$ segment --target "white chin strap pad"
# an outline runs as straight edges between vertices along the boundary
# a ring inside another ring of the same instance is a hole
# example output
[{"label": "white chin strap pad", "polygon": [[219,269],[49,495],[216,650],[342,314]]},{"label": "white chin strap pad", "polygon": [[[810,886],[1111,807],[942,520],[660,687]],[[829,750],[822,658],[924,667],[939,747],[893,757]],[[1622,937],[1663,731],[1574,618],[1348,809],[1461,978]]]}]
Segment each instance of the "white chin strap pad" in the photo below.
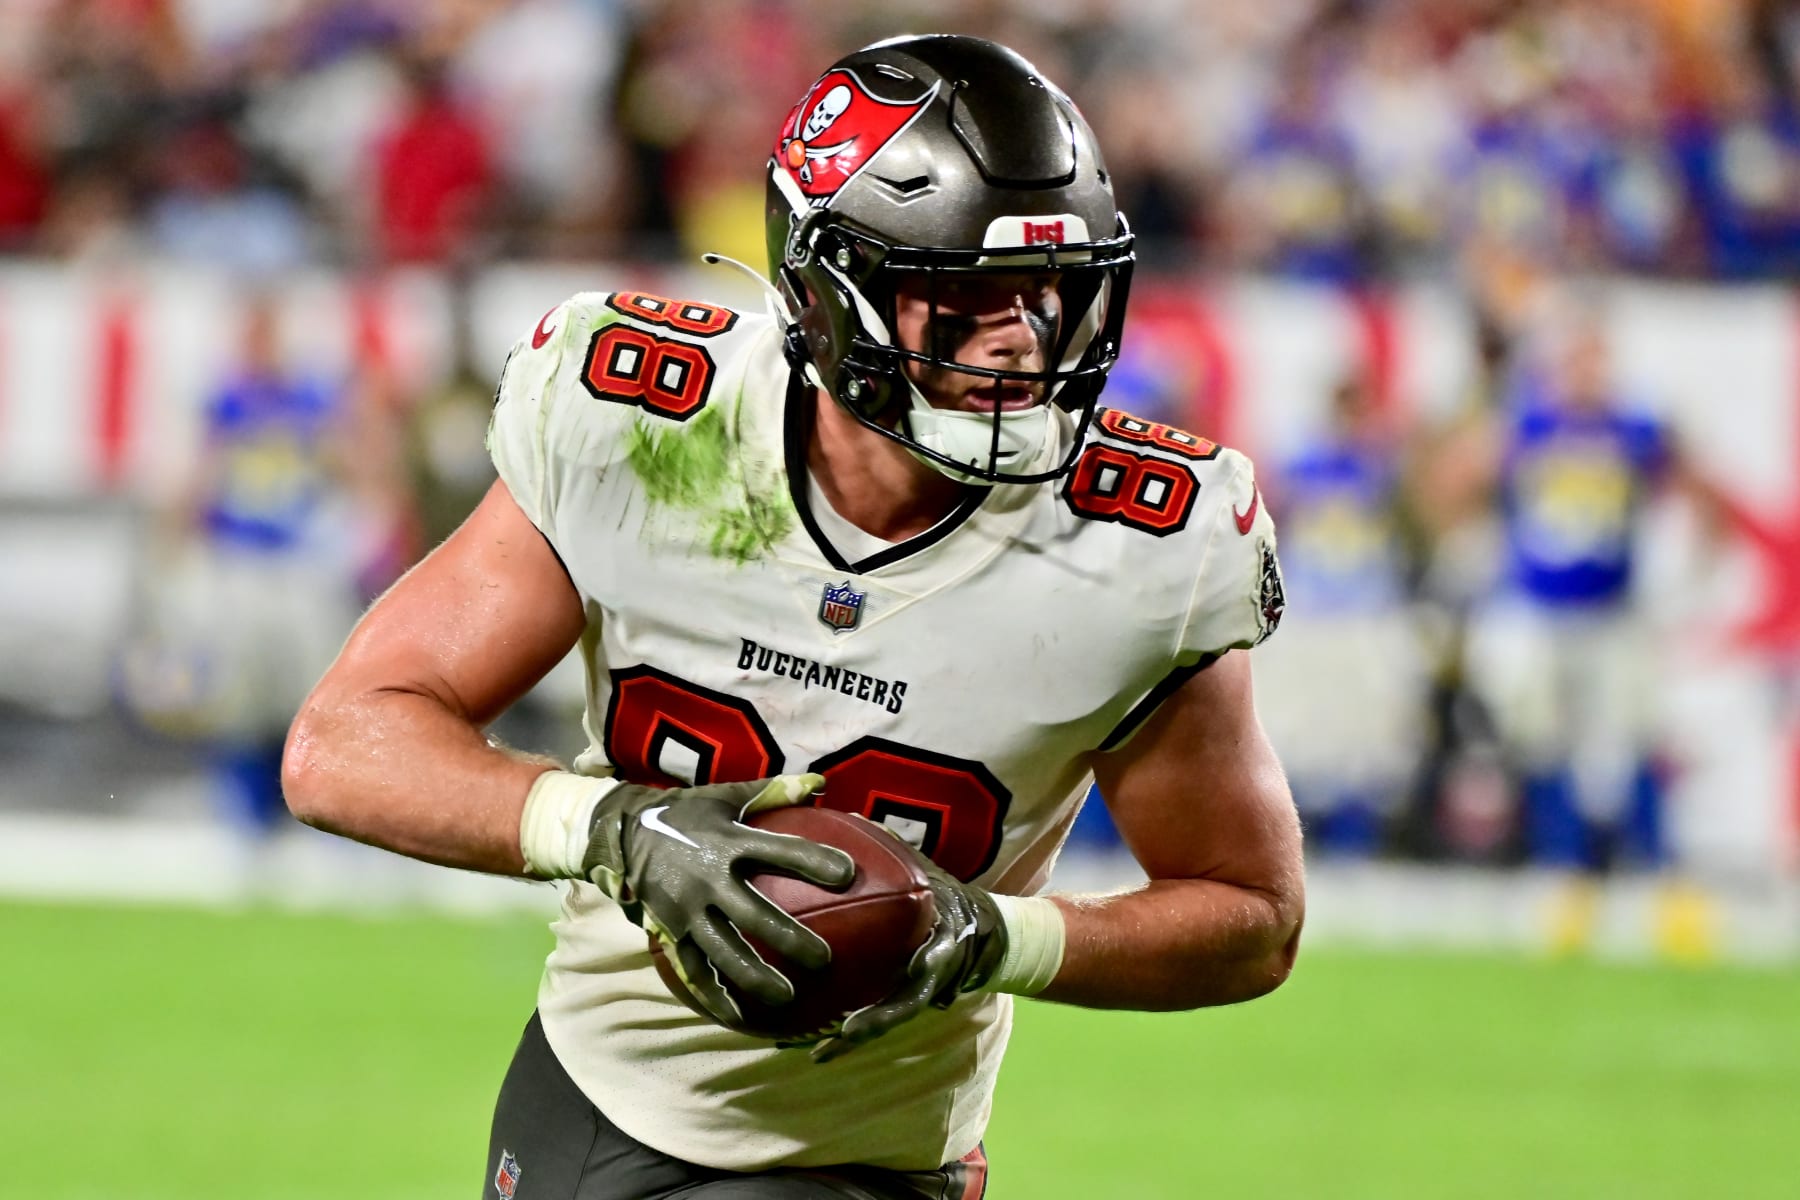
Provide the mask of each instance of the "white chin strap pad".
[{"label": "white chin strap pad", "polygon": [[[911,437],[918,445],[980,471],[1020,471],[1035,461],[1048,439],[1053,422],[1049,399],[1030,409],[999,414],[1000,432],[997,450],[994,440],[994,414],[934,409],[911,380],[906,380],[910,405],[904,420]],[[848,294],[864,331],[882,346],[892,346],[893,338],[877,311],[849,277],[829,263],[820,263]],[[966,474],[913,450],[916,458],[954,479],[967,478]],[[1084,343],[1093,336],[1090,329],[1083,336]],[[814,383],[824,385],[813,371]]]},{"label": "white chin strap pad", "polygon": [[[1051,408],[1046,402],[1030,409],[999,413],[1000,434],[996,454],[994,436],[994,414],[933,408],[909,381],[910,407],[905,418],[912,437],[919,445],[976,470],[1021,471],[1036,460],[1048,438],[1051,426]],[[955,479],[965,474],[921,454],[915,457]]]}]

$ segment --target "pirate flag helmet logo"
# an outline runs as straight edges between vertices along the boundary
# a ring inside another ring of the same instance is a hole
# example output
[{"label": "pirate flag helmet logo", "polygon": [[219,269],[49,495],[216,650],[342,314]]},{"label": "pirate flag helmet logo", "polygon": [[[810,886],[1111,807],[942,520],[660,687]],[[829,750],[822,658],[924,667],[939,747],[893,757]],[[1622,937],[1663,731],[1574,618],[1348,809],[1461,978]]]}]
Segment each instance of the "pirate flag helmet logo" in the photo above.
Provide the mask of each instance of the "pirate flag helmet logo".
[{"label": "pirate flag helmet logo", "polygon": [[914,99],[897,101],[883,100],[870,93],[852,71],[836,67],[820,78],[788,115],[776,148],[775,160],[791,174],[804,195],[815,200],[829,198],[839,191],[880,149],[921,112],[936,90],[935,84]]}]

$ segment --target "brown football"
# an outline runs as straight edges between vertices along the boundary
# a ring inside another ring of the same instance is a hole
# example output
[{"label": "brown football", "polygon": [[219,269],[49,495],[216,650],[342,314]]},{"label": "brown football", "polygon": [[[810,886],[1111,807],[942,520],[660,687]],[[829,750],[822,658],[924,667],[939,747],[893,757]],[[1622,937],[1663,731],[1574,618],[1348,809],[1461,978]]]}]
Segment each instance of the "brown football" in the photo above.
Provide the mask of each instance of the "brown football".
[{"label": "brown football", "polygon": [[[753,815],[746,823],[774,832],[799,836],[844,850],[856,861],[856,878],[846,890],[834,892],[793,877],[772,873],[753,874],[749,881],[768,898],[830,944],[832,961],[822,970],[809,971],[792,964],[755,939],[750,939],[757,952],[789,978],[795,989],[795,999],[784,1005],[764,1005],[750,998],[728,980],[726,986],[743,1010],[745,1031],[775,1040],[806,1040],[830,1028],[854,1010],[886,998],[901,984],[913,952],[924,942],[936,921],[936,903],[924,874],[908,850],[884,828],[862,818],[831,809],[790,806]],[[671,992],[696,1011],[704,1014],[667,961],[655,937],[649,941],[657,972]]]}]

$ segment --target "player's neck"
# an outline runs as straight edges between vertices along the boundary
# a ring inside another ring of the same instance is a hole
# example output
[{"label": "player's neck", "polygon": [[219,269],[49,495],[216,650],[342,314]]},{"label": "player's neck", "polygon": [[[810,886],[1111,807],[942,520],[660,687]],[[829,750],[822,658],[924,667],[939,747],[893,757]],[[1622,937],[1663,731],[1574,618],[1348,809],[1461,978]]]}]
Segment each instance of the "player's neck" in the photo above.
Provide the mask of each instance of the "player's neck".
[{"label": "player's neck", "polygon": [[834,510],[847,521],[877,538],[898,543],[926,531],[954,510],[967,494],[968,487],[927,466],[898,444],[862,426],[836,403],[817,391],[810,393],[815,415],[807,453],[808,468]]}]

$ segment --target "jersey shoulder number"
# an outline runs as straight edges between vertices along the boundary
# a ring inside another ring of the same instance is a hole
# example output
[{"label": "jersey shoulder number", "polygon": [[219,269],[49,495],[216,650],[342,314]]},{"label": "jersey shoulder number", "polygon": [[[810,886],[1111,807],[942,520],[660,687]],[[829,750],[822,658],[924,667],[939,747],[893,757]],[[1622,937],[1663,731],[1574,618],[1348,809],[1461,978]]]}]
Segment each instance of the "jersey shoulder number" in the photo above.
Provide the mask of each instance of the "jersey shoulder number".
[{"label": "jersey shoulder number", "polygon": [[1118,523],[1157,537],[1167,536],[1186,527],[1194,511],[1201,485],[1193,464],[1217,459],[1223,449],[1212,441],[1162,423],[1149,421],[1115,409],[1101,408],[1095,416],[1095,435],[1081,454],[1063,489],[1063,499],[1077,516],[1090,520]]},{"label": "jersey shoulder number", "polygon": [[716,340],[740,327],[740,314],[722,306],[634,291],[578,293],[549,311],[514,346],[501,373],[487,444],[502,479],[533,521],[545,524],[558,460],[570,456],[599,463],[618,454],[627,431],[640,421],[687,422],[706,408],[726,356]]},{"label": "jersey shoulder number", "polygon": [[728,332],[738,323],[738,312],[699,301],[674,299],[644,292],[628,291],[603,295],[603,306],[597,309],[586,341],[580,371],[580,384],[597,399],[636,407],[670,420],[687,421],[705,406],[719,367],[705,342]]},{"label": "jersey shoulder number", "polygon": [[1273,524],[1261,497],[1250,460],[1242,454],[1184,430],[1111,408],[1098,411],[1091,435],[1061,493],[1074,515],[1084,520],[1113,523],[1162,539],[1192,527],[1200,540],[1192,550],[1172,548],[1137,558],[1147,577],[1164,578],[1190,598],[1179,647],[1186,656],[1209,656],[1266,639],[1280,621],[1285,602]]}]

